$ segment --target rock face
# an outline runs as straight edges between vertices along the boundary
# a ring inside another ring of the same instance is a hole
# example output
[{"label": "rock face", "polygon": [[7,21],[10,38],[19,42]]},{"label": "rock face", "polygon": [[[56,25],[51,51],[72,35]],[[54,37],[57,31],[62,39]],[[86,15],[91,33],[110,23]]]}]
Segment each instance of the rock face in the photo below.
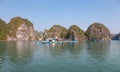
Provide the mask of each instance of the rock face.
[{"label": "rock face", "polygon": [[71,40],[85,40],[85,34],[83,30],[81,29],[76,25],[71,25],[73,26],[70,26],[68,30],[69,32],[68,38]]},{"label": "rock face", "polygon": [[43,38],[43,32],[39,32],[35,30],[34,32],[35,34],[36,39],[38,40],[42,40]]},{"label": "rock face", "polygon": [[7,38],[8,42],[10,40],[36,40],[34,32],[33,24],[29,21],[26,19],[24,19],[20,17],[16,17],[12,18],[13,19],[9,22],[8,26],[9,30],[8,28],[8,32],[7,35],[8,33]]},{"label": "rock face", "polygon": [[65,39],[67,37],[67,33],[68,33],[66,28],[59,25],[56,25],[52,26],[49,30],[45,30],[44,33],[44,39],[51,38],[55,38],[56,37],[60,39]]},{"label": "rock face", "polygon": [[1,19],[0,20],[0,40],[6,40],[6,36],[7,28],[6,29],[7,25],[6,22]]},{"label": "rock face", "polygon": [[113,39],[114,40],[120,40],[120,33],[116,35]]},{"label": "rock face", "polygon": [[84,40],[85,39],[85,35],[84,31],[79,28],[79,27],[75,25],[69,26],[71,27],[67,30],[66,28],[59,25],[56,25],[52,26],[49,30],[45,30],[44,33],[44,40],[48,38],[53,38],[57,37],[58,39],[62,39],[65,40],[63,39],[76,40]]},{"label": "rock face", "polygon": [[111,38],[109,29],[102,24],[98,23],[93,23],[95,24],[90,25],[87,30],[86,33],[86,34],[88,38],[88,40],[110,40]]}]

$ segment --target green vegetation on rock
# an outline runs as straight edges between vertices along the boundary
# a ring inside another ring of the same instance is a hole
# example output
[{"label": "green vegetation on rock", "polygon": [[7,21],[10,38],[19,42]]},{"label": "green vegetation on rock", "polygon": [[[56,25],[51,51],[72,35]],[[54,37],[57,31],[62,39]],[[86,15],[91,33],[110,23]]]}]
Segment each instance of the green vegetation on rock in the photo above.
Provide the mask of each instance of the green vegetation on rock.
[{"label": "green vegetation on rock", "polygon": [[[45,30],[44,33],[42,33],[35,31],[34,30],[32,22],[29,21],[29,20],[19,17],[14,17],[14,19],[13,17],[7,25],[6,22],[1,19],[0,20],[0,40],[4,40],[13,39],[13,38],[17,40],[25,39],[32,40],[41,40],[41,39],[45,40],[49,38],[54,38],[56,37],[60,39],[64,39],[77,40],[86,40],[84,39],[88,38],[88,40],[110,40],[111,38],[110,32],[108,28],[102,24],[100,23],[94,23],[89,26],[86,32],[86,33],[80,28],[76,25],[73,25],[71,26],[67,29],[64,27],[60,25],[56,25],[52,26],[49,30]],[[21,28],[22,26],[22,30]]]},{"label": "green vegetation on rock", "polygon": [[88,27],[88,28],[86,32],[86,34],[88,38],[88,40],[109,40],[110,38],[110,32],[108,28],[102,24],[100,23],[94,23],[92,24]]},{"label": "green vegetation on rock", "polygon": [[68,38],[74,40],[74,39],[83,40],[85,39],[85,32],[80,28],[76,25],[73,25],[69,27],[68,32],[69,33]]},{"label": "green vegetation on rock", "polygon": [[33,26],[33,25],[29,20],[19,17],[15,17],[13,18],[12,18],[10,22],[9,21],[7,28],[8,26],[8,34],[11,38],[11,36],[16,37],[16,32],[18,27],[22,24],[26,24],[28,26]]},{"label": "green vegetation on rock", "polygon": [[53,38],[53,37],[57,36],[59,38],[64,38],[65,39],[66,38],[68,33],[66,28],[59,25],[55,25],[51,27],[48,32],[49,33],[49,37]]},{"label": "green vegetation on rock", "polygon": [[1,19],[0,20],[0,40],[6,40],[7,28],[6,22]]}]

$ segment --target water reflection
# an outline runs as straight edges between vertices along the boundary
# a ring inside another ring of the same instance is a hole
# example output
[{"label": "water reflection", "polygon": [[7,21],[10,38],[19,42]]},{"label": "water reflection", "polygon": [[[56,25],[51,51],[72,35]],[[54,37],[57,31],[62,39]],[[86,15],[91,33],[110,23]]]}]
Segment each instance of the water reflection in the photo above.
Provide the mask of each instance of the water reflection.
[{"label": "water reflection", "polygon": [[2,67],[3,63],[5,63],[6,51],[7,48],[6,41],[0,41],[0,69]]},{"label": "water reflection", "polygon": [[110,41],[106,41],[104,42],[91,42],[87,43],[87,47],[86,50],[88,54],[90,57],[88,58],[94,58],[96,60],[102,59],[106,58],[109,52],[110,48]]},{"label": "water reflection", "polygon": [[32,48],[34,48],[33,45],[34,47],[33,42],[29,41],[9,41],[11,42],[7,42],[7,46],[8,56],[11,62],[16,63],[22,64],[23,63],[27,64],[28,63],[32,60],[32,55],[34,54],[32,54],[34,49]]},{"label": "water reflection", "polygon": [[111,41],[110,49],[109,56],[110,57],[117,58],[115,57],[120,57],[120,41]]},{"label": "water reflection", "polygon": [[54,54],[52,55],[57,55],[66,56],[67,55],[72,56],[76,56],[77,57],[78,56],[79,58],[80,52],[81,52],[83,48],[84,42],[80,42],[82,43],[68,43],[56,44],[53,46],[52,44],[50,47],[50,51]]},{"label": "water reflection", "polygon": [[[84,43],[86,42],[76,43],[71,43],[53,44],[55,45],[49,44],[34,44],[34,42],[28,41],[11,41],[7,42],[3,41],[4,42],[0,42],[0,71],[3,72],[81,72],[79,71],[84,72],[118,72],[120,71],[119,66],[120,68],[120,50],[119,46],[120,42],[92,42]],[[112,69],[114,70],[111,70]]]}]

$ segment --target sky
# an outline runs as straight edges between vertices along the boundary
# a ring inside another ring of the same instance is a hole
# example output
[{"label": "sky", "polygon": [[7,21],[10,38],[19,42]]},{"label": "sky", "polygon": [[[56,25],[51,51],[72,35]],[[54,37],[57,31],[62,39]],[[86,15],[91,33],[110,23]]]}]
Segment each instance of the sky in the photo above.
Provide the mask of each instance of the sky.
[{"label": "sky", "polygon": [[48,29],[52,26],[56,24],[58,24],[67,28],[74,24],[78,25],[82,30],[86,31],[89,26],[90,25],[97,22],[97,23],[101,23],[105,25],[109,29],[112,34],[119,33],[120,31],[120,0],[0,0],[0,15],[1,19],[2,19],[8,23],[13,17],[19,16],[26,19],[30,20],[33,24],[34,25],[34,29],[40,31],[44,31],[44,29]]}]

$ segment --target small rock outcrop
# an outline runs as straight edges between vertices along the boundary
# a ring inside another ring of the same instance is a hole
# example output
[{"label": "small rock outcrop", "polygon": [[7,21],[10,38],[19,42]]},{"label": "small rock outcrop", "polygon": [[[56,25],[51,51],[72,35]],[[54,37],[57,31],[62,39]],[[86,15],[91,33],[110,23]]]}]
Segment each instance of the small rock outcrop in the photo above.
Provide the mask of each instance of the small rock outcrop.
[{"label": "small rock outcrop", "polygon": [[19,17],[16,17],[12,18],[10,22],[8,24],[8,29],[7,38],[8,42],[10,40],[36,40],[34,32],[33,24],[29,21],[26,19]]},{"label": "small rock outcrop", "polygon": [[120,40],[120,33],[118,33],[114,38],[113,36],[113,40]]},{"label": "small rock outcrop", "polygon": [[69,27],[68,31],[69,33],[68,38],[71,40],[81,40],[79,41],[84,40],[85,40],[86,36],[85,38],[85,32],[76,25],[73,25]]},{"label": "small rock outcrop", "polygon": [[110,40],[111,38],[110,32],[108,28],[102,24],[100,23],[95,23],[91,25],[90,25],[87,30],[86,33],[86,34],[88,38],[88,40]]},{"label": "small rock outcrop", "polygon": [[35,38],[38,40],[42,40],[43,38],[43,32],[40,32],[36,30],[34,31],[35,35]]}]

